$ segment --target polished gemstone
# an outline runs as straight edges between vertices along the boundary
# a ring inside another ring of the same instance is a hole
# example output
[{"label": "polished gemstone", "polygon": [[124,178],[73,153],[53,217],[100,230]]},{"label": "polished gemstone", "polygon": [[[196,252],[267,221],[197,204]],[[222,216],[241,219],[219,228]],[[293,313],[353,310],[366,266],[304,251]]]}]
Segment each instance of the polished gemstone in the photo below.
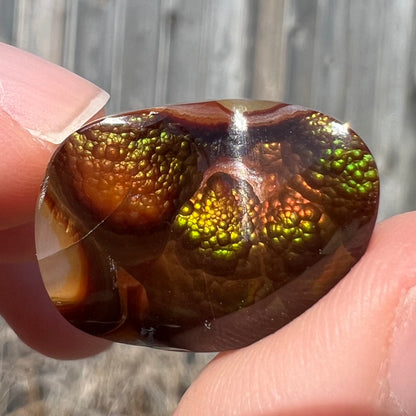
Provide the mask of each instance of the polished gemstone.
[{"label": "polished gemstone", "polygon": [[198,351],[220,351],[246,346],[284,326],[321,298],[343,277],[365,252],[377,215],[379,184],[375,161],[361,138],[348,126],[322,113],[294,105],[263,101],[226,100],[147,109],[104,118],[87,125],[71,135],[59,148],[50,162],[40,196],[36,221],[37,254],[46,289],[62,315],[75,326],[91,334],[121,342],[165,348]]}]

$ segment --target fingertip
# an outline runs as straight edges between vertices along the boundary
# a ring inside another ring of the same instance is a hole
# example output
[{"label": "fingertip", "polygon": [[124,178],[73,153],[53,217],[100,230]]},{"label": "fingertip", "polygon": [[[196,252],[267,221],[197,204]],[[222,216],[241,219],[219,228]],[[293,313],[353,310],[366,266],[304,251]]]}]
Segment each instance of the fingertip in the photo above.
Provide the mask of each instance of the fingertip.
[{"label": "fingertip", "polygon": [[39,192],[41,183],[45,169],[55,146],[49,143],[42,143],[37,141],[24,129],[10,117],[11,116],[0,109],[0,142],[2,145],[2,156],[0,160],[0,187],[1,191],[0,196],[0,230],[14,227],[21,224],[28,222],[33,218],[37,196]]},{"label": "fingertip", "polygon": [[0,43],[0,90],[1,96],[0,105],[4,112],[10,115],[21,127],[29,132],[33,137],[53,143],[58,144],[87,121],[105,105],[109,98],[108,93],[92,83],[61,67],[29,53],[6,44]]},{"label": "fingertip", "polygon": [[33,220],[36,200],[47,165],[58,144],[101,111],[109,97],[107,93],[95,85],[63,68],[16,48],[0,43],[0,141],[2,148],[2,156],[0,160],[0,230],[15,227]]}]

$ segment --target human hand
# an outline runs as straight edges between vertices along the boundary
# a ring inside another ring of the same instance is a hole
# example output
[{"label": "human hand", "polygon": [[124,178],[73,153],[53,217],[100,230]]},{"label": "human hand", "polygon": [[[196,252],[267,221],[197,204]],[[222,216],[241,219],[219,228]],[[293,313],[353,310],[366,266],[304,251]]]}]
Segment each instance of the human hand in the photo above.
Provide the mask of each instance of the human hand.
[{"label": "human hand", "polygon": [[325,297],[297,319],[274,334],[246,348],[221,354],[208,365],[184,396],[174,416],[196,415],[283,416],[317,415],[322,416],[376,416],[416,415],[416,211],[395,217],[377,225],[367,252],[346,277]]},{"label": "human hand", "polygon": [[56,358],[78,358],[101,351],[108,346],[109,342],[87,335],[73,327],[60,315],[50,300],[43,285],[35,256],[33,228],[36,201],[47,164],[58,143],[90,119],[104,114],[102,109],[108,99],[108,94],[85,80],[59,67],[12,47],[0,43],[0,142],[1,146],[0,169],[0,312],[23,341],[38,351]]},{"label": "human hand", "polygon": [[[241,416],[304,415],[416,415],[416,257],[413,253],[416,241],[416,212],[391,219],[377,226],[367,253],[343,281],[316,305],[285,328],[249,347],[221,354],[209,365],[185,395],[175,415],[237,415]],[[62,140],[99,111],[107,99],[107,95],[95,87],[63,70],[8,46],[0,44],[0,141],[3,149],[0,160],[0,312],[25,342],[42,353],[59,358],[77,358],[98,352],[107,347],[108,342],[87,335],[69,325],[55,309],[44,290],[34,254],[33,219],[36,198],[46,166],[56,145],[40,139],[40,135]]]}]

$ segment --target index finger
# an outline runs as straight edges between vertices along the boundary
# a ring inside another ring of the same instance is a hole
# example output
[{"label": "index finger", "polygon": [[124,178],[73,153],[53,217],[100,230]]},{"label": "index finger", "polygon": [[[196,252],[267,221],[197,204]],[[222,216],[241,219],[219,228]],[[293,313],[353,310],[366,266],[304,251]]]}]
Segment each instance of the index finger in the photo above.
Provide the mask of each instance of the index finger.
[{"label": "index finger", "polygon": [[39,187],[47,164],[57,144],[87,121],[104,106],[108,99],[108,94],[95,85],[56,65],[28,53],[5,44],[0,43],[0,143],[3,151],[0,160],[0,230],[23,224],[32,219]]},{"label": "index finger", "polygon": [[96,86],[64,69],[18,49],[0,43],[0,143],[2,151],[0,157],[0,312],[23,341],[35,349],[51,356],[62,358],[77,358],[99,352],[108,347],[108,342],[83,333],[70,325],[59,313],[51,302],[43,285],[35,257],[33,222],[37,197],[48,161],[59,143],[102,109],[108,98],[108,94]]}]

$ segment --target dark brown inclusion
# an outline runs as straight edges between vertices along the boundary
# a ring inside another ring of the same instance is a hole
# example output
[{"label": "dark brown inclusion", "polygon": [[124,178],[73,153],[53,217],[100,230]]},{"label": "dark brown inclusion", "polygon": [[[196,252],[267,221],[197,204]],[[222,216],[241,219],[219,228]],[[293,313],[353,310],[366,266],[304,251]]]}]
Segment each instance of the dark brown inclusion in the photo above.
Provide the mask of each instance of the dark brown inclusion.
[{"label": "dark brown inclusion", "polygon": [[199,351],[217,351],[243,347],[275,331],[299,315],[324,295],[343,277],[365,252],[376,219],[379,189],[378,174],[374,159],[360,137],[344,124],[316,111],[281,103],[239,100],[228,100],[154,108],[104,118],[89,124],[70,136],[59,148],[49,165],[41,194],[37,216],[37,251],[41,270],[49,295],[65,318],[84,331],[116,341],[163,348]]}]

